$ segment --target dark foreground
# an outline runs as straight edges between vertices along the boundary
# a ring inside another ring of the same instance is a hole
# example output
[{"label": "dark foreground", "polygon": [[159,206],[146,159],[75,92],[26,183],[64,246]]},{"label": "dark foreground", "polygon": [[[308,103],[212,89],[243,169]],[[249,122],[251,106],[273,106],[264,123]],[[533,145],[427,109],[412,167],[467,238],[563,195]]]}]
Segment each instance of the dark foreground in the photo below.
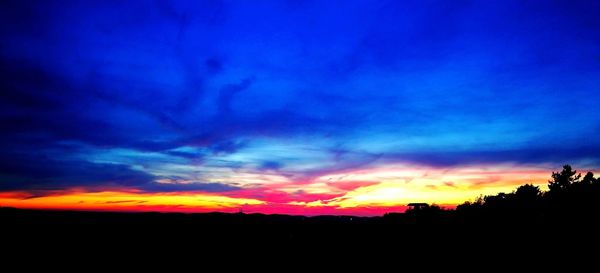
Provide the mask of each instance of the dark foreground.
[{"label": "dark foreground", "polygon": [[[455,211],[423,211],[366,218],[329,216],[311,217],[277,215],[209,213],[205,214],[157,213],[122,213],[26,210],[5,208],[0,210],[1,231],[3,235],[2,248],[7,255],[3,260],[20,262],[24,257],[31,263],[46,267],[50,264],[62,268],[67,264],[75,265],[81,263],[95,267],[104,265],[108,271],[126,264],[135,268],[159,264],[185,267],[215,264],[220,268],[237,268],[240,264],[257,269],[272,267],[282,269],[281,265],[297,267],[321,268],[322,264],[352,266],[359,264],[380,265],[381,269],[367,272],[381,272],[398,263],[408,267],[426,268],[453,267],[460,270],[466,266],[483,265],[501,265],[514,267],[506,262],[519,263],[519,268],[538,268],[540,259],[549,262],[566,264],[568,269],[596,267],[600,238],[600,226],[596,220],[599,214],[590,215],[568,214],[561,217],[532,217],[509,215],[494,217],[465,218]],[[51,263],[39,263],[47,259]]]},{"label": "dark foreground", "polygon": [[278,251],[285,249],[307,249],[309,253],[320,251],[325,253],[354,252],[366,253],[379,250],[406,251],[421,254],[433,252],[464,255],[485,254],[490,251],[513,255],[519,253],[527,257],[533,253],[544,254],[553,259],[557,255],[600,255],[600,181],[590,173],[582,177],[566,165],[562,172],[553,173],[547,193],[532,185],[523,185],[513,192],[483,197],[472,203],[467,202],[452,210],[444,210],[434,205],[379,217],[325,216],[310,217],[281,215],[211,213],[193,214],[171,213],[129,213],[27,210],[0,207],[0,230],[3,237],[3,249],[24,248],[28,250],[61,246],[74,251],[94,249],[109,249],[110,254],[116,251],[130,252],[141,251],[172,253],[191,248],[195,251],[209,250],[215,252],[257,255],[257,248],[267,248]]},{"label": "dark foreground", "polygon": [[27,210],[10,208],[0,208],[1,230],[10,240],[57,243],[91,243],[102,244],[120,242],[138,242],[202,244],[237,244],[244,243],[324,247],[329,245],[350,243],[357,244],[421,245],[432,242],[465,243],[470,241],[489,242],[500,242],[527,245],[534,242],[538,245],[547,242],[592,242],[600,236],[599,213],[585,215],[574,212],[563,212],[561,216],[554,215],[550,216],[527,214],[496,214],[492,217],[465,215],[453,210],[448,211],[433,209],[405,213],[389,214],[382,217],[322,216],[312,217],[280,215],[211,213],[188,214],[176,213],[131,213]]}]

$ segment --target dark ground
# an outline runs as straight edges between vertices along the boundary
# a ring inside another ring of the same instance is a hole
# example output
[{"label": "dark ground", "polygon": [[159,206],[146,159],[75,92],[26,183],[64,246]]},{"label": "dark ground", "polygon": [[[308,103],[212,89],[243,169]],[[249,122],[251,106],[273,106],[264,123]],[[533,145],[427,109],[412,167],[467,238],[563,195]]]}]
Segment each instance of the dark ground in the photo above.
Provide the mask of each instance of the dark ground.
[{"label": "dark ground", "polygon": [[548,192],[543,192],[536,186],[525,184],[513,192],[482,197],[474,202],[461,204],[454,210],[445,210],[435,205],[377,217],[325,216],[310,217],[282,215],[207,213],[190,214],[174,213],[131,213],[30,210],[0,207],[0,230],[2,237],[0,249],[23,258],[33,254],[69,256],[75,254],[96,257],[101,252],[101,257],[124,258],[141,254],[146,257],[170,255],[177,258],[185,254],[203,258],[205,252],[221,257],[238,258],[248,256],[259,256],[265,259],[274,254],[291,256],[290,251],[301,253],[301,257],[327,257],[341,254],[377,255],[384,254],[419,256],[455,256],[454,261],[471,261],[476,257],[492,257],[512,261],[517,257],[548,265],[574,259],[583,262],[596,262],[600,256],[600,180],[589,173],[582,177],[566,165],[562,172],[553,173]]},{"label": "dark ground", "polygon": [[391,214],[379,217],[326,216],[305,217],[301,216],[252,214],[204,213],[193,214],[173,213],[133,213],[29,210],[8,208],[0,208],[0,221],[2,225],[3,234],[20,241],[87,242],[96,241],[100,244],[118,240],[133,241],[176,242],[183,241],[207,244],[236,243],[265,243],[279,245],[325,245],[345,243],[388,243],[417,244],[433,241],[451,241],[472,240],[495,241],[516,239],[520,237],[534,241],[573,239],[588,236],[595,239],[600,232],[600,226],[597,221],[599,214],[590,215],[566,214],[561,217],[548,217],[542,218],[531,215],[497,215],[493,218],[482,216],[477,218],[467,217],[453,210],[425,211]]},{"label": "dark ground", "polygon": [[[567,264],[570,270],[579,267],[586,271],[597,267],[595,263],[599,254],[600,226],[595,220],[575,221],[532,218],[494,219],[463,219],[454,210],[432,215],[426,212],[387,215],[382,217],[369,217],[329,216],[311,217],[276,215],[208,213],[198,214],[164,213],[126,213],[28,210],[0,208],[3,261],[25,268],[63,268],[66,264],[81,271],[80,263],[90,268],[101,268],[111,271],[126,265],[130,268],[150,268],[160,265],[169,268],[168,272],[197,268],[201,271],[239,270],[240,265],[252,272],[268,268],[278,270],[296,268],[315,270],[325,265],[335,268],[339,266],[353,268],[367,263],[366,272],[389,271],[390,265],[412,268],[444,268],[451,271],[479,265],[539,269],[540,263],[551,268],[556,264]],[[588,219],[597,219],[597,214]]]}]

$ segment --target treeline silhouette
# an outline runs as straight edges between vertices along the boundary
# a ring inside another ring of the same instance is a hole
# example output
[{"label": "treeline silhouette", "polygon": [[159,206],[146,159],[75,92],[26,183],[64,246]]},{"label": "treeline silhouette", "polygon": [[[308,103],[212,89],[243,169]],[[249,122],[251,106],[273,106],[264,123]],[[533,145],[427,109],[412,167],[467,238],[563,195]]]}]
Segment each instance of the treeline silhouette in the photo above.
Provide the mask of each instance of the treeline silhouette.
[{"label": "treeline silhouette", "polygon": [[519,187],[512,193],[501,193],[491,196],[480,197],[474,203],[466,202],[456,207],[456,212],[460,217],[477,218],[492,218],[501,219],[512,218],[516,221],[547,221],[551,222],[562,221],[594,221],[600,211],[600,179],[594,177],[593,172],[588,172],[583,176],[572,169],[571,165],[565,165],[561,171],[552,173],[552,178],[548,183],[548,191],[541,191],[539,187],[530,184],[526,184]]},{"label": "treeline silhouette", "polygon": [[0,209],[0,230],[8,239],[39,241],[55,240],[56,244],[67,240],[101,244],[119,239],[131,242],[188,242],[192,244],[248,242],[305,245],[339,242],[384,242],[421,243],[424,239],[463,242],[465,238],[515,241],[515,236],[525,236],[530,233],[551,238],[594,238],[600,227],[597,220],[600,214],[600,180],[591,173],[581,175],[566,164],[561,171],[552,173],[547,192],[531,184],[524,184],[512,192],[480,197],[472,202],[466,202],[453,209],[444,209],[436,205],[415,207],[403,213],[389,213],[381,217],[323,216],[311,217],[282,215],[210,213],[187,214],[177,213],[124,213],[28,210],[5,208]]},{"label": "treeline silhouette", "polygon": [[481,196],[472,202],[467,201],[451,210],[443,209],[435,205],[410,209],[403,214],[390,213],[383,217],[393,218],[405,224],[425,226],[438,225],[450,225],[454,227],[474,227],[483,226],[487,228],[511,228],[557,226],[568,225],[572,227],[588,225],[590,227],[597,224],[600,214],[600,178],[596,178],[592,172],[588,172],[583,176],[569,165],[564,165],[560,172],[553,172],[549,181],[547,191],[542,191],[539,187],[532,184],[523,184],[510,193],[499,193],[495,195]]}]

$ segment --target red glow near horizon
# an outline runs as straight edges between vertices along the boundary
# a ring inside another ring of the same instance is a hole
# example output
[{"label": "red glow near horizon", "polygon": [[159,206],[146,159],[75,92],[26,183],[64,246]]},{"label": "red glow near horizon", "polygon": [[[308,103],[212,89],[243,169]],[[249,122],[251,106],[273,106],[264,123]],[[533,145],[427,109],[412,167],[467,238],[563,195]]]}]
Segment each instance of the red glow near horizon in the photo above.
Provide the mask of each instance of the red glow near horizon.
[{"label": "red glow near horizon", "polygon": [[463,168],[450,171],[425,168],[408,170],[394,167],[379,167],[367,170],[354,170],[346,173],[325,175],[300,184],[288,183],[278,183],[217,193],[199,192],[176,192],[150,193],[133,190],[122,191],[117,188],[106,189],[96,188],[92,191],[80,188],[74,188],[70,190],[29,193],[24,191],[17,191],[0,193],[0,205],[20,208],[74,210],[114,211],[145,212],[149,211],[166,212],[210,212],[214,211],[233,213],[241,211],[251,213],[306,215],[345,215],[368,216],[382,215],[391,212],[402,212],[406,210],[406,204],[413,202],[425,202],[451,208],[463,202],[472,200],[480,195],[495,194],[499,192],[512,192],[518,185],[529,183],[540,185],[542,190],[547,181],[548,171],[544,169],[517,170],[499,169]]}]

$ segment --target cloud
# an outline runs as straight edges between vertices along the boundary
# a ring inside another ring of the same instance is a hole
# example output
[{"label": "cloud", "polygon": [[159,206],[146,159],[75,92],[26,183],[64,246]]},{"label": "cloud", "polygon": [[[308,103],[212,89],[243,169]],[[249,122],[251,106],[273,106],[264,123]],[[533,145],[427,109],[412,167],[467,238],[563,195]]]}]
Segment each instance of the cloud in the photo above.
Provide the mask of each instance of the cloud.
[{"label": "cloud", "polygon": [[216,183],[212,183],[200,182],[195,181],[188,183],[158,183],[154,182],[144,185],[141,189],[147,192],[192,192],[196,191],[205,192],[226,192],[240,190],[240,187],[227,184]]},{"label": "cloud", "polygon": [[563,164],[566,162],[577,162],[581,164],[599,164],[598,159],[600,152],[600,146],[576,146],[572,147],[558,147],[528,148],[504,150],[474,150],[462,151],[424,152],[402,153],[389,153],[382,156],[381,162],[400,162],[418,164],[437,167],[445,167],[462,166],[482,164],[496,164],[507,163],[530,164]]},{"label": "cloud", "polygon": [[34,193],[38,196],[52,195],[56,191],[68,191],[74,188],[95,191],[115,190],[158,193],[159,192],[225,192],[239,190],[242,188],[234,185],[208,182],[188,181],[168,179],[168,183],[163,182],[168,178],[153,175],[147,172],[132,169],[129,165],[110,163],[95,163],[82,160],[66,159],[55,159],[44,153],[37,154],[5,154],[0,159],[0,191],[8,191],[23,190]]},{"label": "cloud", "polygon": [[220,91],[217,102],[219,113],[221,115],[228,115],[231,111],[231,102],[234,96],[238,93],[250,87],[254,79],[250,78],[246,78],[237,84],[232,84],[224,86]]},{"label": "cloud", "polygon": [[58,160],[43,155],[27,154],[28,155],[9,154],[5,154],[0,161],[0,175],[2,183],[0,185],[0,190],[50,190],[67,189],[73,187],[93,188],[98,186],[107,187],[115,187],[132,188],[147,184],[155,179],[155,177],[144,172],[133,170],[129,166],[120,164],[104,164],[70,160]]},{"label": "cloud", "polygon": [[[391,164],[422,165],[447,168],[480,164],[491,165],[509,162],[522,165],[543,165],[581,162],[595,168],[600,154],[598,92],[600,17],[595,13],[599,4],[588,1],[505,1],[496,3],[428,1],[350,1],[346,6],[333,2],[269,2],[253,3],[218,1],[205,2],[159,1],[143,6],[127,2],[31,3],[27,1],[5,1],[0,4],[0,145],[0,190],[62,189],[72,187],[118,187],[148,191],[202,191],[232,193],[242,190],[235,184],[218,183],[267,173],[277,178],[257,184],[291,182],[305,186],[322,176]],[[195,183],[156,184],[157,179],[189,173]],[[266,198],[290,202],[302,197],[277,193]],[[329,190],[350,190],[363,184],[331,184]]]},{"label": "cloud", "polygon": [[259,170],[278,170],[283,167],[283,163],[275,161],[265,161],[260,164]]}]

